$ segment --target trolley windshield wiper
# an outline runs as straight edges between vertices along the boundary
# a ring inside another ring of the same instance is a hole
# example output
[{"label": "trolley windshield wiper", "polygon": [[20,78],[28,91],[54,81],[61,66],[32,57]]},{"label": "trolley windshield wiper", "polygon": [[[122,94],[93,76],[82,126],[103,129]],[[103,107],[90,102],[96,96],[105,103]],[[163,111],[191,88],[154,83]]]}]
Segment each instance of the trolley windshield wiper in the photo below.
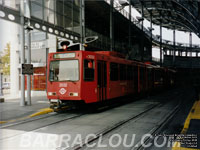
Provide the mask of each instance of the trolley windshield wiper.
[{"label": "trolley windshield wiper", "polygon": [[64,81],[73,82],[77,82],[74,80],[66,80]]}]

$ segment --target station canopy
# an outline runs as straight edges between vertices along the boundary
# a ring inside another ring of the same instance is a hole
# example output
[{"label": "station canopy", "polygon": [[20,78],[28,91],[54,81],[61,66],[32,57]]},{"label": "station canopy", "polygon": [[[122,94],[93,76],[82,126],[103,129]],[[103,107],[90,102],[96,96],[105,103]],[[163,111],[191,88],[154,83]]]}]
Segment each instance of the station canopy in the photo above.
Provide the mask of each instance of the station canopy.
[{"label": "station canopy", "polygon": [[150,21],[152,17],[152,23],[157,25],[161,25],[164,27],[174,30],[184,31],[189,32],[193,32],[197,34],[200,38],[200,1],[198,0],[131,0],[131,5],[135,8],[142,14],[143,12],[143,17]]}]

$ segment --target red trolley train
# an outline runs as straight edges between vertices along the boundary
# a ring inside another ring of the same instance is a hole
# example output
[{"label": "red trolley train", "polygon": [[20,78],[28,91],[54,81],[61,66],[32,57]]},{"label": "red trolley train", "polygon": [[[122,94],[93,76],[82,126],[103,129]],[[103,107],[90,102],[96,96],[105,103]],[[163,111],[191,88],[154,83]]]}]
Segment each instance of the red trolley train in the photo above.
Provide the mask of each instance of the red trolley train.
[{"label": "red trolley train", "polygon": [[68,51],[62,52],[50,53],[48,57],[47,86],[47,96],[49,100],[53,107],[61,106],[62,104],[66,104],[69,102],[78,102],[91,103],[107,101],[111,99],[128,95],[149,92],[158,88],[164,87],[172,85],[174,81],[173,76],[173,71],[163,68],[130,60],[126,60],[121,54],[115,52],[103,51],[94,52],[86,51]]}]

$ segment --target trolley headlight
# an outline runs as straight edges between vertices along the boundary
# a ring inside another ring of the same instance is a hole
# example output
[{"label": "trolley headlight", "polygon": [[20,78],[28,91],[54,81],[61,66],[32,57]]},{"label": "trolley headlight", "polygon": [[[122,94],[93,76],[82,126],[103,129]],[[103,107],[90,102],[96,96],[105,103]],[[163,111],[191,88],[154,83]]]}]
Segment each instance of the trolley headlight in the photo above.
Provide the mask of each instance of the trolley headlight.
[{"label": "trolley headlight", "polygon": [[54,92],[48,92],[48,96],[53,96],[57,94]]},{"label": "trolley headlight", "polygon": [[72,92],[68,95],[73,96],[78,96],[78,93],[77,92],[73,92],[72,94]]}]

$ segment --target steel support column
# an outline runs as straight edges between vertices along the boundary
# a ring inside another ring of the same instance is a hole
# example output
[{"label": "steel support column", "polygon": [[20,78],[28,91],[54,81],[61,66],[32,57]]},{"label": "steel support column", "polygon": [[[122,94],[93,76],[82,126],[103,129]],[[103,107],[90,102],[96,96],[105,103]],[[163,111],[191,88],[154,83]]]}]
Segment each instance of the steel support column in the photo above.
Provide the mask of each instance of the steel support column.
[{"label": "steel support column", "polygon": [[[141,57],[141,61],[145,60],[144,59],[144,34],[142,34],[142,42],[141,40],[142,44],[142,48]],[[143,31],[144,25],[143,27],[144,23],[144,18],[143,20],[144,16],[144,8],[143,3],[141,3],[142,9],[142,33]]]},{"label": "steel support column", "polygon": [[129,0],[129,39],[128,37],[129,43],[129,52],[131,49],[131,23],[132,25],[131,18],[131,11],[132,13],[131,8],[131,0]]},{"label": "steel support column", "polygon": [[153,41],[152,36],[152,30],[153,32],[152,23],[152,11],[150,14],[150,26],[151,40],[151,56],[150,61],[152,61],[152,39]]},{"label": "steel support column", "polygon": [[160,66],[162,66],[162,20],[160,23]]},{"label": "steel support column", "polygon": [[[189,48],[190,46],[189,50],[192,46],[192,33],[190,31],[189,38]],[[190,50],[189,54],[190,52],[190,60],[191,62],[190,61],[191,66],[191,70],[193,66],[192,57],[192,51]],[[191,80],[192,78],[192,73],[191,75]]]},{"label": "steel support column", "polygon": [[[192,33],[190,31],[189,38],[189,46],[192,47]],[[192,51],[190,51],[190,57],[192,57]]]},{"label": "steel support column", "polygon": [[85,4],[84,0],[81,0],[80,3],[80,30],[81,28],[80,33],[81,40],[80,45],[80,50],[85,50],[84,44],[85,34]]},{"label": "steel support column", "polygon": [[112,47],[114,47],[113,40],[114,42],[113,37],[113,27],[114,29],[113,23],[114,25],[113,20],[113,8],[114,0],[111,0],[110,3],[110,51],[113,51],[114,48]]},{"label": "steel support column", "polygon": [[25,77],[22,73],[22,64],[25,63],[25,52],[24,45],[25,41],[24,32],[24,0],[21,0],[20,3],[20,21],[21,25],[20,30],[20,42],[21,46],[20,44],[21,54],[21,97],[20,106],[25,106]]},{"label": "steel support column", "polygon": [[175,60],[176,46],[176,34],[175,29],[174,27],[173,34],[173,49],[174,47],[173,54],[173,67],[175,64]]}]

